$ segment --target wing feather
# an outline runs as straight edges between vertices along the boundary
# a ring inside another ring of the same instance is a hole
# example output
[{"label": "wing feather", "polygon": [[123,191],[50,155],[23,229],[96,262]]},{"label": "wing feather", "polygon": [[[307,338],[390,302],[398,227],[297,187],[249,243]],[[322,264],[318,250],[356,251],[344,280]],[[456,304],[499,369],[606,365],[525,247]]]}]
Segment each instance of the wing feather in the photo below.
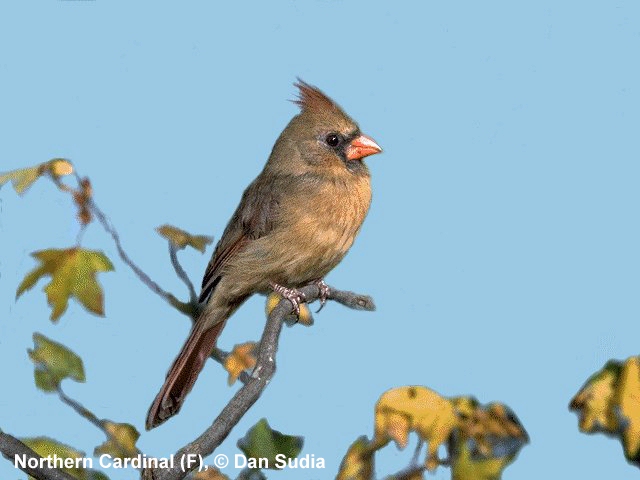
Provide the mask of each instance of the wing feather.
[{"label": "wing feather", "polygon": [[202,288],[199,300],[202,303],[208,301],[222,277],[225,267],[234,256],[245,248],[250,242],[267,234],[273,229],[275,217],[278,211],[282,184],[284,179],[278,176],[267,176],[263,173],[247,187],[239,205],[236,210],[217,245],[203,277]]}]

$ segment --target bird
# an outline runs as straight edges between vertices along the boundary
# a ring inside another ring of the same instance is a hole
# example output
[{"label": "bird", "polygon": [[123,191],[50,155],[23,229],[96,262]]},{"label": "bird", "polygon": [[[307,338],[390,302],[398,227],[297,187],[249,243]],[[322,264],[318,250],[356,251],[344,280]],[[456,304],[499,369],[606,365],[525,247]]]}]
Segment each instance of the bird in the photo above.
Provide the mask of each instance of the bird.
[{"label": "bird", "polygon": [[178,412],[201,371],[229,317],[253,294],[268,294],[274,291],[291,301],[293,312],[298,313],[300,304],[306,300],[298,289],[312,283],[318,285],[322,305],[330,291],[323,279],[343,258],[352,245],[368,212],[371,201],[370,173],[363,159],[383,150],[372,138],[362,133],[357,123],[349,117],[339,105],[317,88],[299,79],[293,84],[299,91],[294,101],[300,109],[280,134],[263,169],[244,191],[239,204],[218,241],[204,275],[199,300],[202,309],[183,347],[169,370],[164,383],[149,409],[146,421],[146,430],[157,427]]}]

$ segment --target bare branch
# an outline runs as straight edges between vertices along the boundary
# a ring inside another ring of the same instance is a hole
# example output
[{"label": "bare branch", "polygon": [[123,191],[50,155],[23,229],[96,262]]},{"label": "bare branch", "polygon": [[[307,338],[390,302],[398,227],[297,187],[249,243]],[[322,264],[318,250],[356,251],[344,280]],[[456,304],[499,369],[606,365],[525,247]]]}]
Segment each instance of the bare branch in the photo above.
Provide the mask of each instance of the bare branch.
[{"label": "bare branch", "polygon": [[198,296],[196,292],[193,284],[179,262],[177,256],[177,250],[174,244],[168,241],[169,245],[169,253],[171,262],[178,277],[184,282],[187,287],[189,291],[190,297],[190,303],[194,304],[198,302]]},{"label": "bare branch", "polygon": [[146,285],[155,293],[166,300],[172,306],[184,314],[195,320],[199,311],[197,303],[191,302],[183,302],[178,299],[172,294],[164,290],[154,281],[139,267],[134,263],[123,248],[120,239],[119,235],[106,216],[99,208],[95,202],[91,199],[90,206],[92,212],[106,231],[112,238],[116,246],[119,255],[123,262],[129,266],[140,280]]},{"label": "bare branch", "polygon": [[[275,373],[276,367],[276,354],[284,320],[292,311],[291,303],[283,298],[272,311],[268,318],[258,347],[257,360],[256,366],[248,380],[235,394],[209,427],[197,438],[179,450],[175,455],[174,466],[170,468],[143,471],[142,478],[158,480],[181,480],[190,472],[181,470],[181,464],[189,465],[187,459],[194,455],[204,457],[211,454],[224,441],[231,431],[249,409],[258,399]],[[330,298],[352,308],[370,310],[375,309],[372,298],[350,292],[343,292],[331,288]],[[319,288],[312,284],[299,289],[310,302],[317,300],[320,294]]]},{"label": "bare branch", "polygon": [[16,438],[10,435],[0,431],[0,452],[16,466],[15,457],[20,457],[28,459],[34,459],[38,461],[38,466],[32,468],[27,466],[22,470],[29,475],[40,480],[76,480],[72,476],[60,469],[54,468],[49,468],[46,461],[42,462],[42,467],[40,467],[40,459],[43,458],[26,445]]},{"label": "bare branch", "polygon": [[333,300],[349,308],[359,310],[374,311],[376,307],[372,297],[365,295],[356,294],[355,292],[337,290],[330,288],[328,299]]}]

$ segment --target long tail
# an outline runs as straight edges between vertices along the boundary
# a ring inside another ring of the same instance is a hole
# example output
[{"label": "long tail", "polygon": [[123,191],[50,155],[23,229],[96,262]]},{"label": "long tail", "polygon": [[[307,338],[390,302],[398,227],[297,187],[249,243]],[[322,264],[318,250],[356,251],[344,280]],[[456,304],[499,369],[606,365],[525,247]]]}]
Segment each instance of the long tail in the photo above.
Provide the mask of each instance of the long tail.
[{"label": "long tail", "polygon": [[164,422],[179,411],[185,398],[192,388],[207,359],[215,345],[216,341],[226,322],[227,314],[224,318],[213,326],[205,329],[203,326],[205,323],[202,318],[197,321],[182,349],[170,369],[163,385],[153,402],[149,410],[146,421],[146,429],[149,430],[156,427]]}]

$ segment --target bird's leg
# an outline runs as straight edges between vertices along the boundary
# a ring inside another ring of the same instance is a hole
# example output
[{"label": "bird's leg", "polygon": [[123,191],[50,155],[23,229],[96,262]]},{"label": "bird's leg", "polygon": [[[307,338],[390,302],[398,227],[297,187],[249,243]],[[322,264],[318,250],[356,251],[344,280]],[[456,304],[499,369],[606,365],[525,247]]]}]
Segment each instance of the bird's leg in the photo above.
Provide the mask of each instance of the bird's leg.
[{"label": "bird's leg", "polygon": [[319,295],[320,306],[316,313],[320,312],[324,306],[331,292],[329,287],[322,278],[313,281],[310,283],[317,286],[320,292]]},{"label": "bird's leg", "polygon": [[270,282],[270,286],[274,292],[278,293],[284,298],[290,301],[292,305],[294,313],[298,316],[300,315],[300,304],[306,302],[306,298],[304,294],[297,289],[293,288],[288,288],[278,284],[274,282]]}]

